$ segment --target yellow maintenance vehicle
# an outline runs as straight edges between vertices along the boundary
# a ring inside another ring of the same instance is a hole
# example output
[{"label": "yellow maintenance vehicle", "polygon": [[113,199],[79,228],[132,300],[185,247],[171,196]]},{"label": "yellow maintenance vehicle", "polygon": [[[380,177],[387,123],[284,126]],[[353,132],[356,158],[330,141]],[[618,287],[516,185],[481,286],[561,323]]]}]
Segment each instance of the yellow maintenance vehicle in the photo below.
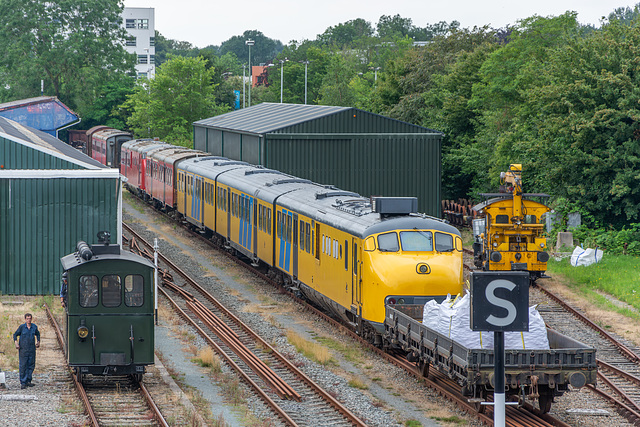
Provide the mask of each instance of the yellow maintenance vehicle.
[{"label": "yellow maintenance vehicle", "polygon": [[544,276],[549,258],[544,230],[543,215],[552,209],[532,198],[542,199],[551,197],[547,194],[531,193],[523,193],[521,176],[522,164],[511,164],[507,172],[502,172],[500,176],[500,193],[484,193],[485,201],[472,208],[479,213],[480,218],[473,221],[474,233],[474,266],[487,271],[529,271],[532,283],[537,279]]}]

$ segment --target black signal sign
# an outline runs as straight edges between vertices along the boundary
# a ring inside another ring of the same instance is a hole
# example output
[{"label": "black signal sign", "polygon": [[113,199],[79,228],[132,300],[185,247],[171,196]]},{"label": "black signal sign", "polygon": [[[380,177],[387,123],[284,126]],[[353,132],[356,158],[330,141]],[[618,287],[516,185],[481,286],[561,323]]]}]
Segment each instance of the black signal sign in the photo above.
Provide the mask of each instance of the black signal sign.
[{"label": "black signal sign", "polygon": [[521,271],[473,271],[471,275],[471,330],[476,331],[528,331],[529,323],[529,273]]}]

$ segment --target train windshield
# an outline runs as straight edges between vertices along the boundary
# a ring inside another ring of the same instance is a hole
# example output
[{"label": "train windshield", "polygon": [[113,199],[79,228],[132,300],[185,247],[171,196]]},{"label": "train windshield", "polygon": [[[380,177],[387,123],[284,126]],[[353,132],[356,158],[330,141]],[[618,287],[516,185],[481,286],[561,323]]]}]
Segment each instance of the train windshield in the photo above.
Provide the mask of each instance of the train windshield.
[{"label": "train windshield", "polygon": [[433,251],[433,244],[432,233],[428,231],[421,231],[417,230],[415,231],[408,231],[400,232],[400,238],[403,251]]},{"label": "train windshield", "polygon": [[382,252],[397,252],[399,249],[398,235],[394,232],[390,232],[392,233],[387,233],[379,235],[377,239],[378,241],[378,249]]},{"label": "train windshield", "polygon": [[452,252],[454,249],[454,243],[452,235],[436,232],[435,235],[435,247],[436,251],[441,252]]}]

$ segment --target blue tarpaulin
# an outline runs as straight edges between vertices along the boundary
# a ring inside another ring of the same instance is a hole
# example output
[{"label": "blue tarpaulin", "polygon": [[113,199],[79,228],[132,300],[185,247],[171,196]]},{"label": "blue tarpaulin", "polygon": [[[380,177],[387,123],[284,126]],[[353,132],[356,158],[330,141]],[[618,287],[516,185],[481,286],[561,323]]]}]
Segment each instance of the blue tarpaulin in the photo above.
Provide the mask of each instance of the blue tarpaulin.
[{"label": "blue tarpaulin", "polygon": [[68,107],[55,97],[37,97],[0,104],[0,116],[30,127],[40,130],[56,137],[59,130],[73,124],[77,123],[79,119],[78,115],[68,108]]}]

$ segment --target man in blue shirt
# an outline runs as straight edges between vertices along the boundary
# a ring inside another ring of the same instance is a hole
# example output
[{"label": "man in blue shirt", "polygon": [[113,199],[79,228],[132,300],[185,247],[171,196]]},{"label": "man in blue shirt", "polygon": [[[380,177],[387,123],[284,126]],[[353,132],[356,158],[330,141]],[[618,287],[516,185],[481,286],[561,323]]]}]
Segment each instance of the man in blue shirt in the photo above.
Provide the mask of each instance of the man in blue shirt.
[{"label": "man in blue shirt", "polygon": [[[35,367],[36,350],[40,344],[40,333],[36,325],[32,323],[32,316],[29,312],[24,315],[25,323],[19,326],[13,336],[16,349],[19,349],[19,367],[21,390],[32,385],[32,374]],[[20,337],[19,344],[17,338]]]}]

